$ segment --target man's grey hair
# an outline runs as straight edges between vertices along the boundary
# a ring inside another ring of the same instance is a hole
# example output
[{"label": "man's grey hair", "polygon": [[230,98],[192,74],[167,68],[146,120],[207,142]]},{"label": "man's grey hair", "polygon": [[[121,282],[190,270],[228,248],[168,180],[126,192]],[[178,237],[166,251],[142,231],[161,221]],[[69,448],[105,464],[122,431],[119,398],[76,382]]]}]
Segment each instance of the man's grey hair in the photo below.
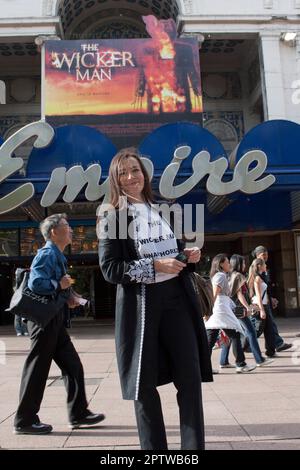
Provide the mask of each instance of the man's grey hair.
[{"label": "man's grey hair", "polygon": [[59,225],[60,221],[63,219],[67,219],[67,215],[64,213],[60,213],[58,214],[54,214],[50,216],[43,220],[40,224],[40,230],[43,237],[46,241],[51,239],[51,230]]},{"label": "man's grey hair", "polygon": [[252,254],[255,259],[256,256],[257,258],[259,254],[263,253],[267,253],[268,251],[266,247],[262,246],[258,246],[253,250]]}]

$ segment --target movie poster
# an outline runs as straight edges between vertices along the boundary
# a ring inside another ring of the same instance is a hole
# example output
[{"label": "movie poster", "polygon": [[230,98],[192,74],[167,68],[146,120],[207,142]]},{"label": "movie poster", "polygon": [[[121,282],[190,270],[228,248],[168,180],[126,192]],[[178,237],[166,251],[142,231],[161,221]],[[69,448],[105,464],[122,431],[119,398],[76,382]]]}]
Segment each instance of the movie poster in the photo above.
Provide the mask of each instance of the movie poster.
[{"label": "movie poster", "polygon": [[93,40],[55,41],[46,41],[44,55],[43,92],[43,116],[51,125],[80,124],[94,127],[105,133],[117,147],[136,145],[150,132],[155,128],[170,122],[189,121],[202,125],[202,98],[200,80],[199,50],[197,41],[193,39],[180,39],[176,37],[176,26],[173,20],[165,20],[157,21],[152,15],[144,18],[150,39]]}]

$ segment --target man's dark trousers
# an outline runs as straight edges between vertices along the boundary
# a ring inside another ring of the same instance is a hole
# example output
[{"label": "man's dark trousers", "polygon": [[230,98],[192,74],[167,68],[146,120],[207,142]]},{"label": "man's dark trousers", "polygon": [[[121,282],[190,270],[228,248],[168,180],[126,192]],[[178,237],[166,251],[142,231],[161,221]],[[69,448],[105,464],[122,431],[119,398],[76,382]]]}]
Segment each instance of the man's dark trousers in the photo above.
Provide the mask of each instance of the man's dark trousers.
[{"label": "man's dark trousers", "polygon": [[29,320],[27,326],[31,341],[31,348],[24,365],[21,382],[20,391],[20,401],[14,423],[15,427],[24,427],[39,423],[39,419],[38,414],[42,400],[52,360],[54,360],[62,372],[67,392],[67,402],[69,418],[70,422],[85,416],[87,411],[87,403],[85,391],[83,368],[79,357],[64,326],[64,321],[63,310],[46,326],[45,330],[42,330],[34,323]]}]

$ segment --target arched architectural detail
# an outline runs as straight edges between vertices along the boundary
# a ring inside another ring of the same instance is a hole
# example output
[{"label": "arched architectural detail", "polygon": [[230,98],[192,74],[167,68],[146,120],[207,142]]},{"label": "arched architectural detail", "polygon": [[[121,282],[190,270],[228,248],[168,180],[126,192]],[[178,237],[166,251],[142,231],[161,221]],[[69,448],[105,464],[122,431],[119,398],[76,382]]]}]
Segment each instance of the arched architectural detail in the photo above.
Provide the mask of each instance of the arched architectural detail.
[{"label": "arched architectural detail", "polygon": [[154,15],[159,19],[173,18],[175,22],[179,14],[179,4],[182,2],[175,0],[58,0],[56,6],[57,15],[60,16],[65,39],[131,38],[148,37],[142,19],[142,15]]},{"label": "arched architectural detail", "polygon": [[55,6],[54,6],[57,2],[58,4],[57,0],[43,0],[42,7],[42,14],[45,16],[52,16],[56,14]]}]

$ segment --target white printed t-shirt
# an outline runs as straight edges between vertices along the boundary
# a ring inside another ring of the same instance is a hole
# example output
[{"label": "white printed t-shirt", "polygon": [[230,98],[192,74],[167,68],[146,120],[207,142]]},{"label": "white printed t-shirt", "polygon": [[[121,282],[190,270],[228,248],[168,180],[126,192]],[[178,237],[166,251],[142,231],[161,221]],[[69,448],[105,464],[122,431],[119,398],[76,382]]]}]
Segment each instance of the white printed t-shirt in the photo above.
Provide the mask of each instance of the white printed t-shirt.
[{"label": "white printed t-shirt", "polygon": [[[170,226],[159,214],[154,208],[147,204],[131,204],[134,208],[136,231],[136,239],[139,253],[142,258],[151,258],[155,259],[166,258],[174,258],[178,253],[178,248],[175,236]],[[177,274],[169,274],[156,272],[155,277],[155,281],[156,283],[168,280],[178,276]]]}]

